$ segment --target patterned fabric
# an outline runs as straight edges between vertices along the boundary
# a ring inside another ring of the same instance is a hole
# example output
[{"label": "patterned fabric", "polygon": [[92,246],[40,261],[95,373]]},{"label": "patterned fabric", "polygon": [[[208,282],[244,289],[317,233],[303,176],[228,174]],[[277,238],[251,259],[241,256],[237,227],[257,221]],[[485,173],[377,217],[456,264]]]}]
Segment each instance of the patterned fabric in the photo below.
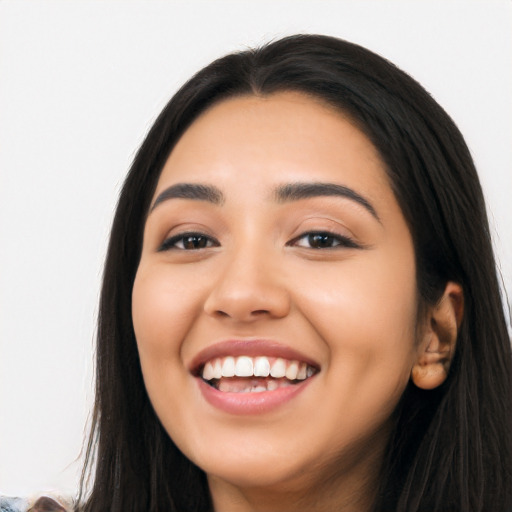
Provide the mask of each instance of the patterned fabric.
[{"label": "patterned fabric", "polygon": [[73,512],[73,500],[68,499],[57,496],[50,496],[44,495],[31,499],[14,498],[10,497],[0,496],[0,512]]}]

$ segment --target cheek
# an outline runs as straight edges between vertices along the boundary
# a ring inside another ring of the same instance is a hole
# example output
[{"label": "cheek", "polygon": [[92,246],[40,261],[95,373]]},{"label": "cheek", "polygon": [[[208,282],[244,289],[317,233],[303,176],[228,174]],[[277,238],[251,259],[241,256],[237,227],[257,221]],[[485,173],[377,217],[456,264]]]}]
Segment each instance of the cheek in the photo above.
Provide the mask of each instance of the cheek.
[{"label": "cheek", "polygon": [[[387,337],[391,345],[401,337],[414,337],[418,301],[415,280],[415,268],[412,258],[394,260],[390,258],[375,257],[371,254],[366,257],[343,262],[336,268],[327,265],[317,268],[314,273],[309,273],[308,284],[297,289],[298,300],[306,307],[310,304],[310,314],[318,315],[320,319],[314,323],[323,326],[334,334],[343,335],[349,328],[361,332],[373,332],[376,337]],[[373,335],[366,341],[372,344]]]},{"label": "cheek", "polygon": [[[333,371],[324,373],[330,380],[329,388],[345,390],[340,395],[340,401],[356,396],[360,398],[360,405],[374,404],[376,412],[382,405],[385,414],[393,409],[408,381],[415,355],[415,341],[417,306],[417,298],[414,274],[414,266],[410,260],[404,268],[399,262],[383,267],[378,260],[373,261],[353,261],[337,273],[328,271],[316,273],[307,293],[303,293],[299,300],[306,315],[326,344],[329,351],[328,364]],[[356,401],[346,407],[358,406]],[[327,288],[321,285],[326,282],[330,283]]]},{"label": "cheek", "polygon": [[142,364],[147,363],[146,359],[157,361],[164,359],[174,358],[179,355],[181,343],[186,331],[198,313],[196,297],[199,291],[192,281],[175,279],[165,267],[160,269],[144,266],[142,262],[135,279],[132,296],[132,312],[134,328]]},{"label": "cheek", "polygon": [[177,393],[172,390],[186,390],[189,372],[183,371],[182,350],[183,341],[198,313],[197,300],[198,290],[193,281],[181,280],[175,278],[166,266],[144,265],[143,260],[137,272],[132,293],[132,317],[144,382],[150,400],[157,415],[172,438],[176,433],[173,427],[179,426],[181,422],[176,422],[175,415],[178,410],[182,415],[184,408],[184,392]]}]

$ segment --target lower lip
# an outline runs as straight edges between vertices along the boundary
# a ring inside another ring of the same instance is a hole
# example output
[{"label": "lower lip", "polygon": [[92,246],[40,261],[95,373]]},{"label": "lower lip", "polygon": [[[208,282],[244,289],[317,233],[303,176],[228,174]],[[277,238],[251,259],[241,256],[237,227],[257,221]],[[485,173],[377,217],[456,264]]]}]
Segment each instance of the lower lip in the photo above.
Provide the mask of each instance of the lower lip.
[{"label": "lower lip", "polygon": [[223,411],[231,414],[242,415],[260,414],[271,411],[289,402],[299,394],[304,391],[314,377],[313,376],[300,383],[276,389],[271,391],[240,393],[226,392],[222,392],[211,386],[198,376],[197,380],[204,398],[213,406]]}]

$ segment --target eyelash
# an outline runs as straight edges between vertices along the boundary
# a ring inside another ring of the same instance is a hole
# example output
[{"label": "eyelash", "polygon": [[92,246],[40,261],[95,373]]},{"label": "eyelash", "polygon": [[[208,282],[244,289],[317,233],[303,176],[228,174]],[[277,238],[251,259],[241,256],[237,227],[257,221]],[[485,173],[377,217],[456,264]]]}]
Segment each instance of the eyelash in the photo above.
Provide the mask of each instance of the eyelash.
[{"label": "eyelash", "polygon": [[[360,248],[362,247],[349,237],[326,231],[312,231],[301,234],[286,244],[288,246],[296,246],[315,250],[343,248]],[[193,232],[187,232],[175,235],[165,240],[159,248],[159,252],[171,250],[195,251],[220,246],[219,242],[215,239],[203,233]],[[308,240],[309,246],[301,245],[297,243],[304,238]],[[329,244],[329,245],[321,247],[313,247],[314,243]],[[185,247],[187,243],[192,243],[192,247]],[[197,247],[197,245],[203,243],[207,245]],[[177,246],[180,241],[183,247]]]},{"label": "eyelash", "polygon": [[[159,248],[158,251],[177,250],[189,251],[192,250],[199,250],[212,247],[216,247],[220,245],[218,241],[211,237],[203,233],[193,232],[187,232],[185,233],[181,233],[171,237],[165,240]],[[193,239],[196,239],[196,244],[198,240],[205,241],[207,245],[204,247],[194,247],[186,248],[185,245],[187,238],[189,242]],[[183,246],[184,247],[177,247],[177,243],[181,241]]]},{"label": "eyelash", "polygon": [[[292,246],[296,246],[308,248],[314,250],[344,248],[352,248],[356,249],[361,247],[354,240],[346,236],[327,231],[313,231],[304,233],[290,241],[287,245]],[[337,242],[333,245],[319,247],[315,247],[311,245],[318,242],[322,243]],[[309,243],[309,246],[300,245],[296,243],[303,239],[307,239]]]}]

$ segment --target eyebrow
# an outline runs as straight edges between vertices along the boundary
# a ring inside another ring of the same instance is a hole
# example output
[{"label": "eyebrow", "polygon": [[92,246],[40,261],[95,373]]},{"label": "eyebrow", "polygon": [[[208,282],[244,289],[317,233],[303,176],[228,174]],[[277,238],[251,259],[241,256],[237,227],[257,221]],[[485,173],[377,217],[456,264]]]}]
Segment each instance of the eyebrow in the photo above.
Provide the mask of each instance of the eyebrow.
[{"label": "eyebrow", "polygon": [[[381,222],[379,217],[375,209],[369,201],[351,188],[339,184],[318,182],[298,182],[281,185],[277,187],[274,192],[274,198],[279,203],[285,203],[309,198],[320,197],[341,197],[352,200],[361,205],[377,220]],[[161,203],[170,199],[188,199],[208,202],[215,205],[220,205],[224,203],[225,197],[221,190],[212,185],[189,183],[178,183],[167,188],[159,194],[150,209],[150,213]]]},{"label": "eyebrow", "polygon": [[351,188],[339,184],[318,182],[306,183],[299,182],[282,185],[275,190],[275,197],[278,202],[281,203],[316,197],[328,197],[333,196],[342,197],[354,201],[362,206],[377,220],[381,222],[379,217],[373,205],[365,198]]},{"label": "eyebrow", "polygon": [[169,187],[159,194],[150,209],[150,213],[160,204],[165,201],[171,199],[187,199],[205,201],[217,205],[224,203],[224,194],[216,187],[211,185],[188,183],[179,183]]}]

